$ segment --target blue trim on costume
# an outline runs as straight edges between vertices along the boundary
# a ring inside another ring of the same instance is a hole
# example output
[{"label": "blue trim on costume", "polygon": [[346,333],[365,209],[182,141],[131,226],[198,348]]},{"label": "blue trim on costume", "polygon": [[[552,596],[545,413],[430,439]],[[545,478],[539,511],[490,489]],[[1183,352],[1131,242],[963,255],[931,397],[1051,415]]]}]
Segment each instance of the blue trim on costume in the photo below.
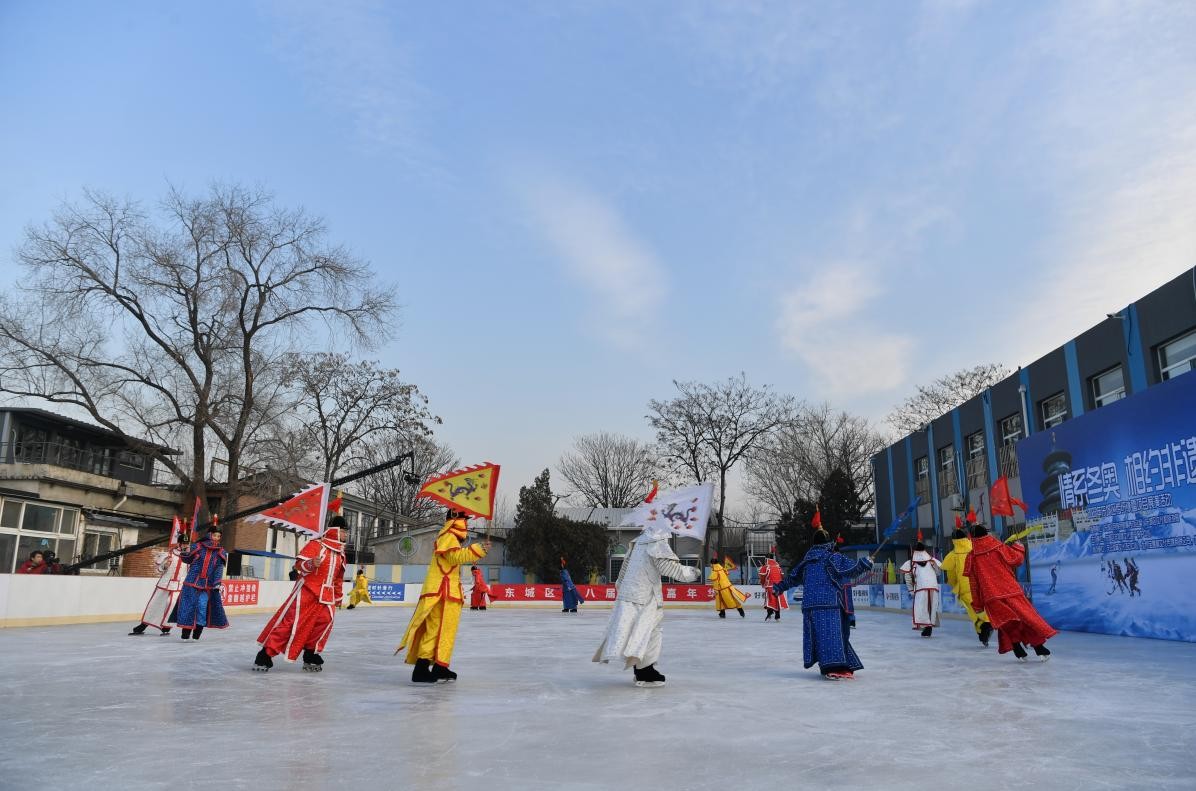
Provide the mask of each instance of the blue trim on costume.
[{"label": "blue trim on costume", "polygon": [[1071,417],[1080,417],[1084,412],[1084,400],[1079,371],[1077,349],[1075,340],[1070,340],[1064,346],[1064,350],[1068,384],[1070,393]]}]

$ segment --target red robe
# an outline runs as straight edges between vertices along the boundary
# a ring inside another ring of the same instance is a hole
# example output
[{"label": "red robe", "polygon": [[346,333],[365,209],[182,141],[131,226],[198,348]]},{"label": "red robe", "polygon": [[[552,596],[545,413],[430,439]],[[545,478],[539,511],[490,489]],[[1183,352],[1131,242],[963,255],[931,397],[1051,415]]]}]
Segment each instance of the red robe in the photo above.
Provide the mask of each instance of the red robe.
[{"label": "red robe", "polygon": [[784,577],[782,570],[776,560],[769,558],[759,568],[759,577],[760,585],[764,588],[766,601],[766,608],[776,611],[789,608],[788,599],[783,595],[778,595],[772,591],[772,586],[781,583]]},{"label": "red robe", "polygon": [[987,614],[993,627],[998,630],[999,654],[1011,651],[1013,642],[1034,646],[1040,645],[1058,633],[1040,616],[1026,597],[1014,574],[1014,569],[1024,561],[1026,549],[1019,544],[1007,545],[990,535],[973,539],[973,550],[966,558],[963,572],[970,582],[973,610]]},{"label": "red robe", "polygon": [[271,657],[285,653],[288,660],[294,661],[305,648],[319,653],[324,649],[332,629],[335,612],[343,594],[344,558],[344,543],[339,540],[339,530],[332,528],[319,538],[309,541],[300,551],[294,567],[299,576],[291,593],[259,635],[257,641]]},{"label": "red robe", "polygon": [[481,569],[474,569],[472,573],[474,582],[470,602],[470,608],[482,607],[486,607],[488,603],[490,590],[483,577]]}]

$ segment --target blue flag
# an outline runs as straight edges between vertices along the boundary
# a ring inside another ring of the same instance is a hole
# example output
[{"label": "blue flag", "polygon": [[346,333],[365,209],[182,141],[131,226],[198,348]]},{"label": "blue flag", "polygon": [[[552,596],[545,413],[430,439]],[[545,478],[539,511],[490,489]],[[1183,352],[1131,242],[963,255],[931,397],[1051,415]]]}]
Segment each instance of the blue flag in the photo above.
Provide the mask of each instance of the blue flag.
[{"label": "blue flag", "polygon": [[920,503],[921,498],[917,497],[904,512],[897,517],[888,528],[884,531],[883,536],[886,539],[891,538],[901,527],[902,523],[911,517]]}]

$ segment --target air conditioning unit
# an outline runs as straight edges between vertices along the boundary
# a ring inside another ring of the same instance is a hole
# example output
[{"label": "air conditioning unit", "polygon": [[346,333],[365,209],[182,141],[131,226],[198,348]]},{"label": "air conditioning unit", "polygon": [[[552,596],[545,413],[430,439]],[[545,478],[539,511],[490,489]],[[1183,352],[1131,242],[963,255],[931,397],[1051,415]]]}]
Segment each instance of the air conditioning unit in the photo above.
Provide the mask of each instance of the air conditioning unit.
[{"label": "air conditioning unit", "polygon": [[958,492],[950,496],[948,500],[950,509],[957,511],[963,511],[962,497]]}]

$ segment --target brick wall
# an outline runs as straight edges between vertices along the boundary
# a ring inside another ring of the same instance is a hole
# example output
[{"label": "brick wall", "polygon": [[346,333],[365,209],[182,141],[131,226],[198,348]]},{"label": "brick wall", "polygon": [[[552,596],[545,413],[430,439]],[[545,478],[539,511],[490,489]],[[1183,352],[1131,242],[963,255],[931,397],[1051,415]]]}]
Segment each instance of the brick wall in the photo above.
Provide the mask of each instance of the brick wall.
[{"label": "brick wall", "polygon": [[154,559],[154,553],[164,548],[159,546],[157,547],[148,547],[122,556],[121,576],[130,577],[158,577]]}]

